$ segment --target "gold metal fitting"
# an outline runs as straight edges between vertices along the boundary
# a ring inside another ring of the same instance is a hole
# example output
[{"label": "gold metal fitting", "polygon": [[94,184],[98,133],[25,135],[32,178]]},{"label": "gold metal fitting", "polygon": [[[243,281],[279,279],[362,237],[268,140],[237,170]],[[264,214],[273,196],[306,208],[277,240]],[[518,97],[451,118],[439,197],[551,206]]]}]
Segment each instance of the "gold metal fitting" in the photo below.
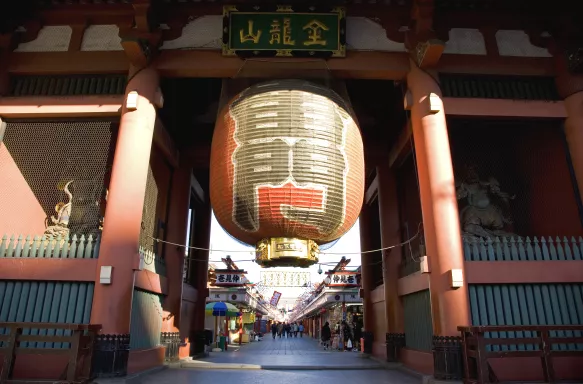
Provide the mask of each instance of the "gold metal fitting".
[{"label": "gold metal fitting", "polygon": [[306,268],[319,262],[318,256],[319,246],[313,240],[305,239],[277,237],[264,239],[258,242],[256,246],[256,261],[260,266],[265,268],[276,267],[297,267]]}]

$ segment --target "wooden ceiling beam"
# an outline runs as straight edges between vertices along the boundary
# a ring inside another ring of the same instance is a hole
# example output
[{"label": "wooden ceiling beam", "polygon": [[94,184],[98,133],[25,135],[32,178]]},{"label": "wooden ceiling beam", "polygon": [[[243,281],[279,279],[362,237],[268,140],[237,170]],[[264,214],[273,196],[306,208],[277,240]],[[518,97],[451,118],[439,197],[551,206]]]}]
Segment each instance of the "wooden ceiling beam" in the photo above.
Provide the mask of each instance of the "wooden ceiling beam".
[{"label": "wooden ceiling beam", "polygon": [[132,25],[134,16],[134,10],[131,4],[121,4],[117,5],[105,4],[100,5],[86,6],[77,5],[65,8],[49,9],[40,11],[38,17],[43,25],[66,25],[70,24],[72,20],[84,20],[89,25],[107,24],[124,25]]},{"label": "wooden ceiling beam", "polygon": [[[262,63],[249,61],[246,65],[244,60],[234,57],[223,57],[220,51],[200,50],[185,51],[181,50],[166,50],[160,52],[153,63],[163,77],[222,78],[231,78],[239,76],[243,66],[257,65],[252,73],[273,76],[273,71],[285,72],[287,66],[289,70],[296,70],[301,60],[292,63],[275,59],[263,59]],[[14,52],[9,56],[8,70],[11,75],[49,75],[128,73],[129,62],[123,50],[110,52]],[[471,55],[444,54],[435,69],[439,72],[448,73],[541,76],[555,76],[556,70],[553,58],[510,57],[498,57]],[[365,52],[349,51],[346,58],[331,59],[321,64],[322,71],[329,71],[333,77],[348,79],[375,79],[398,80],[404,79],[409,69],[409,54],[402,52]]]}]

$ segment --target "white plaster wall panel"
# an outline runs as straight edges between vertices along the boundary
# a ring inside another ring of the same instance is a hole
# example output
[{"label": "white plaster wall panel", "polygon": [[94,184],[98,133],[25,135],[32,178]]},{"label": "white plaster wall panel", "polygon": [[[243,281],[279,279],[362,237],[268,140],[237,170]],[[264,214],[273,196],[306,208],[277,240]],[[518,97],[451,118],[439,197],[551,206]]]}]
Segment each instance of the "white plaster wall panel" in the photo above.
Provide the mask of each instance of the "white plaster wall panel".
[{"label": "white plaster wall panel", "polygon": [[70,41],[72,33],[72,28],[69,26],[45,26],[40,30],[36,39],[26,43],[22,43],[16,48],[15,52],[59,52],[68,51]]},{"label": "white plaster wall panel", "polygon": [[546,48],[542,48],[532,45],[527,34],[521,30],[500,30],[496,32],[496,38],[500,56],[541,57],[550,57],[552,56]]},{"label": "white plaster wall panel", "polygon": [[449,39],[445,47],[444,53],[449,54],[483,55],[487,55],[486,47],[483,35],[480,31],[476,29],[452,28],[449,32]]},{"label": "white plaster wall panel", "polygon": [[350,50],[375,51],[383,51],[402,52],[406,51],[404,43],[399,43],[388,39],[386,35],[386,30],[379,24],[370,19],[363,17],[347,17],[346,22],[347,33],[346,38],[347,49]]},{"label": "white plaster wall panel", "polygon": [[221,49],[222,45],[222,39],[223,17],[219,15],[214,15],[210,16],[203,16],[192,21],[185,25],[182,31],[182,35],[176,39],[163,42],[161,49],[182,49],[186,48],[205,49]]},{"label": "white plaster wall panel", "polygon": [[81,51],[118,51],[123,50],[121,43],[121,39],[119,36],[119,27],[116,25],[92,25],[87,27],[84,33],[81,45]]}]

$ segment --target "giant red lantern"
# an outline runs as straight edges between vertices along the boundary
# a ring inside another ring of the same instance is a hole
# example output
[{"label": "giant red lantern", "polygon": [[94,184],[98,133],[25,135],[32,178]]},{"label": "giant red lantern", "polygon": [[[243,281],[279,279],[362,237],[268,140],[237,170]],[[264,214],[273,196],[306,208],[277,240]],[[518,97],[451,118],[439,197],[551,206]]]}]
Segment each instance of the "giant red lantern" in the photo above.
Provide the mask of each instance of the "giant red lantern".
[{"label": "giant red lantern", "polygon": [[354,225],[360,213],[364,192],[364,165],[363,144],[359,129],[350,113],[351,109],[345,100],[328,88],[301,80],[279,80],[255,85],[243,91],[222,108],[215,127],[211,153],[210,198],[217,220],[226,231],[239,240],[257,247],[256,261],[263,266],[307,266],[317,262],[318,245],[338,239]]}]

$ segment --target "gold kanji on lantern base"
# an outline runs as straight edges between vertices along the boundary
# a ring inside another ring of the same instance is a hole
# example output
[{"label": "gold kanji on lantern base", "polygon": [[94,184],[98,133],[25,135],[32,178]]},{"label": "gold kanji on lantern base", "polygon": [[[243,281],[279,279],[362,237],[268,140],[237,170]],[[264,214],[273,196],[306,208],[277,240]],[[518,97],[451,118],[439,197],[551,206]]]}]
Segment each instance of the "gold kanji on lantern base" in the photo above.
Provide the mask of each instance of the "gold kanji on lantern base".
[{"label": "gold kanji on lantern base", "polygon": [[265,268],[274,267],[298,267],[305,268],[317,263],[319,261],[317,256],[319,249],[318,245],[313,240],[293,238],[278,237],[274,238],[264,239],[257,243],[256,248],[256,263]]}]

